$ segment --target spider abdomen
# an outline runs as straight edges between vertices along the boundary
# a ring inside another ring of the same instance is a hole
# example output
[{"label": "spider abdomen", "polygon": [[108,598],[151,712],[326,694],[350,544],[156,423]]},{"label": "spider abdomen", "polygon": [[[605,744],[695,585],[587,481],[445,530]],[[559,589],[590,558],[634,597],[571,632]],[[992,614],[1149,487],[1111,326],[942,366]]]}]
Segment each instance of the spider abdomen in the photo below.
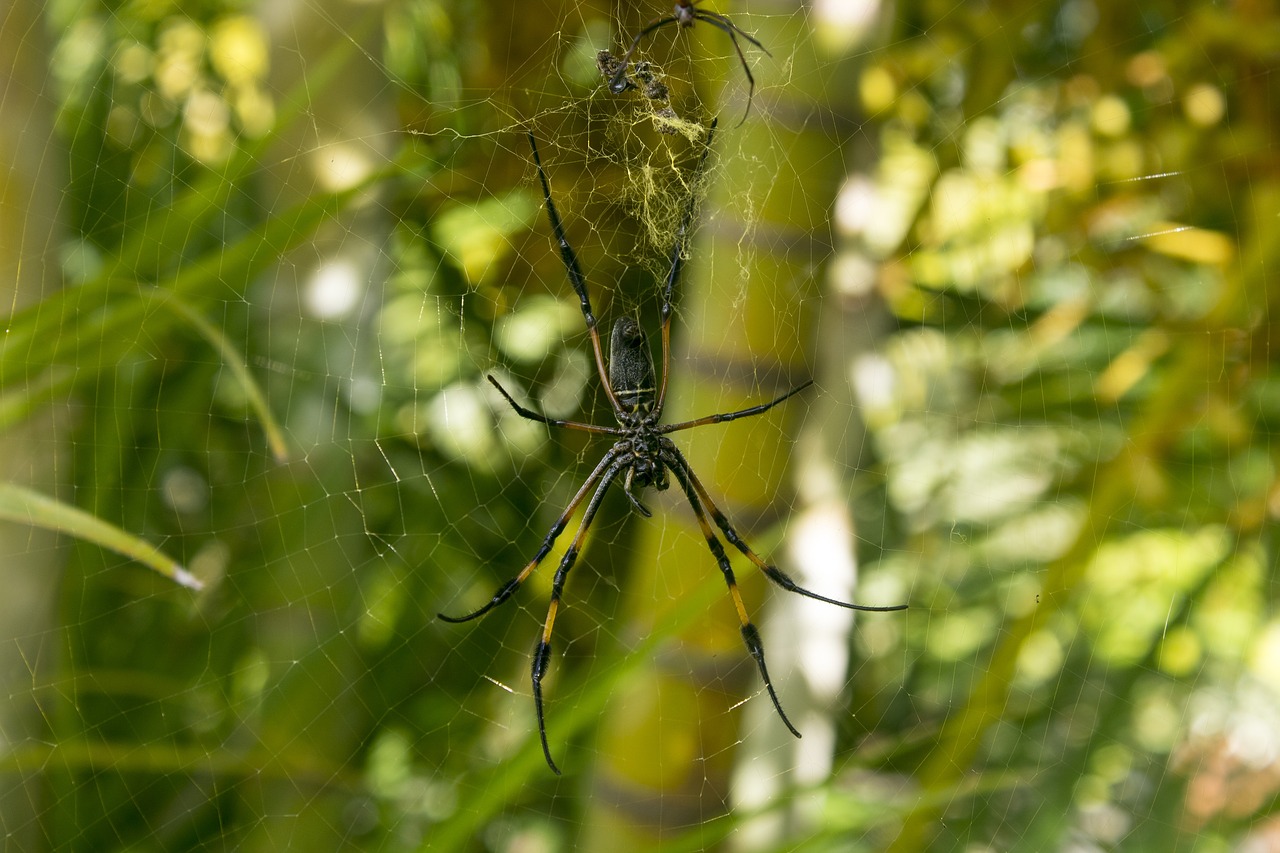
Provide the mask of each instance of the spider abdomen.
[{"label": "spider abdomen", "polygon": [[656,393],[654,364],[645,333],[636,320],[630,317],[622,317],[614,323],[610,339],[609,382],[620,408],[627,414],[644,415],[652,410]]}]

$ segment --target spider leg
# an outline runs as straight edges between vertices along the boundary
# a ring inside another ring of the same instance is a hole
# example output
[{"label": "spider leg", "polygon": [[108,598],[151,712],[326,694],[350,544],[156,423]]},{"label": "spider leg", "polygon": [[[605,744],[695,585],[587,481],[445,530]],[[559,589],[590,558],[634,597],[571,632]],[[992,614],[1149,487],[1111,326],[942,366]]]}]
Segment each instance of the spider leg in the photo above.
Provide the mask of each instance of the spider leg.
[{"label": "spider leg", "polygon": [[724,15],[713,11],[698,9],[695,17],[703,20],[710,24],[715,25],[712,21],[717,21],[730,28],[768,56],[772,58],[772,54],[762,43],[733,23],[731,19]]},{"label": "spider leg", "polygon": [[800,738],[801,734],[791,722],[785,713],[769,676],[765,661],[762,641],[758,629],[750,620],[740,593],[728,558],[723,547],[712,529],[695,488],[692,473],[683,457],[673,445],[665,449],[664,459],[679,481],[694,512],[703,536],[723,575],[740,620],[742,636],[750,654],[755,661],[768,694],[781,720],[795,737]]},{"label": "spider leg", "polygon": [[813,384],[813,380],[808,380],[772,401],[745,409],[729,413],[715,414],[692,420],[659,426],[658,431],[662,434],[666,434],[703,425],[722,423],[763,413]]},{"label": "spider leg", "polygon": [[627,51],[621,59],[617,70],[613,78],[609,81],[608,86],[612,94],[619,94],[626,90],[626,80],[625,73],[632,55],[643,37],[668,24],[677,23],[679,19],[673,15],[656,18],[639,31]]},{"label": "spider leg", "polygon": [[792,578],[775,566],[768,564],[753,551],[735,530],[729,520],[714,502],[679,450],[674,449],[675,464],[671,465],[677,476],[686,475],[694,491],[728,541],[764,572],[768,579],[785,590],[813,599],[852,610],[872,612],[887,612],[905,610],[908,605],[872,606],[849,603],[821,595],[799,586]]},{"label": "spider leg", "polygon": [[[535,555],[518,574],[500,586],[487,604],[475,611],[460,617],[449,616],[443,613],[437,613],[438,618],[451,623],[462,623],[479,618],[511,597],[534,570],[540,565],[552,548],[558,536],[564,529],[573,513],[609,467],[619,465],[617,461],[622,453],[616,449],[611,449],[602,459],[552,526]],[[616,471],[611,471],[607,474],[610,479],[616,475]]]},{"label": "spider leg", "polygon": [[625,495],[638,512],[645,518],[652,518],[652,512],[640,502],[633,492],[633,483],[634,467],[629,467],[624,480],[623,490]]},{"label": "spider leg", "polygon": [[[581,549],[582,543],[607,490],[622,468],[627,465],[627,459],[618,459],[614,453],[615,458],[610,461],[610,455],[605,456],[609,466],[587,505],[577,533],[562,559],[554,576],[548,612],[540,641],[533,658],[531,669],[532,686],[540,738],[544,756],[549,766],[557,775],[562,774],[551,757],[546,731],[544,708],[541,684],[550,662],[551,650],[550,640],[562,593],[567,577]],[[585,488],[575,499],[580,500]],[[600,472],[602,466],[597,466],[596,474]]]},{"label": "spider leg", "polygon": [[772,55],[755,39],[741,30],[726,17],[720,14],[699,9],[694,12],[694,19],[701,20],[725,32],[730,38],[733,46],[749,83],[748,97],[745,110],[742,118],[737,126],[741,126],[749,113],[754,93],[754,79],[737,38],[739,34],[770,56]]},{"label": "spider leg", "polygon": [[603,426],[566,420],[552,419],[521,406],[492,375],[487,375],[487,379],[503,396],[512,407],[521,417],[555,427],[559,427],[601,434],[619,435],[623,432],[620,428]]},{"label": "spider leg", "polygon": [[576,255],[566,237],[561,219],[552,199],[548,179],[543,168],[534,135],[529,131],[528,137],[543,192],[549,218],[569,280],[578,296],[593,349],[599,378],[614,412],[620,414],[622,410],[610,384],[603,354],[596,318],[592,310],[584,276]]},{"label": "spider leg", "polygon": [[[672,318],[672,294],[683,268],[685,247],[695,211],[696,195],[691,189],[671,253],[671,264],[664,288],[661,310],[662,376],[655,411],[661,413],[664,405],[668,382],[670,358],[670,330]],[[714,118],[709,127],[702,154],[694,172],[695,177],[701,174],[710,151],[718,120]]]}]

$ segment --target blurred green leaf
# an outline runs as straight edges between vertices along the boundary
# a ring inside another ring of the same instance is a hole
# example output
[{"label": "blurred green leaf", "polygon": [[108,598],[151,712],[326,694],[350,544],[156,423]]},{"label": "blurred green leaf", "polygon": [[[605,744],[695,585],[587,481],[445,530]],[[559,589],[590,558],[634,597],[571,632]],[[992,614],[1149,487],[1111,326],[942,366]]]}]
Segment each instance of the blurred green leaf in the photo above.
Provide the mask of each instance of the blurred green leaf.
[{"label": "blurred green leaf", "polygon": [[11,484],[0,484],[0,518],[14,522],[43,528],[84,540],[114,551],[139,562],[181,585],[196,590],[202,589],[203,582],[182,566],[169,558],[148,542],[75,507],[36,492]]}]

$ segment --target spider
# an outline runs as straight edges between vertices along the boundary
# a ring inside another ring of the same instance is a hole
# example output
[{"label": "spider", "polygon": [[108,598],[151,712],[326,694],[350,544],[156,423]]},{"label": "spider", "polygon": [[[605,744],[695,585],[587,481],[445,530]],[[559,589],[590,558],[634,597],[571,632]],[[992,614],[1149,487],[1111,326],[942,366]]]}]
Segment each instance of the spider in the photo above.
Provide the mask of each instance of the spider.
[{"label": "spider", "polygon": [[625,73],[630,59],[643,37],[669,24],[674,24],[683,29],[691,28],[696,21],[702,21],[725,32],[730,38],[749,83],[747,103],[740,126],[749,112],[754,92],[754,79],[738,41],[739,35],[771,57],[771,53],[756,39],[742,30],[725,15],[696,7],[700,0],[676,0],[672,14],[654,19],[644,26],[634,38],[628,50],[619,61],[618,67],[608,85],[611,92],[616,95],[625,91],[630,86]]},{"label": "spider", "polygon": [[[634,510],[646,518],[653,514],[638,498],[635,490],[650,486],[661,492],[669,487],[671,474],[681,487],[695,515],[702,534],[721,571],[741,623],[741,633],[779,717],[794,736],[801,736],[784,712],[767,671],[760,634],[748,615],[727,555],[711,524],[712,520],[725,539],[763,571],[770,581],[788,591],[852,610],[892,611],[905,609],[906,605],[877,607],[852,604],[825,597],[797,585],[788,575],[759,557],[738,534],[668,434],[700,426],[722,423],[763,413],[813,384],[811,379],[771,401],[734,412],[710,415],[677,423],[661,424],[669,376],[672,298],[683,264],[685,245],[696,203],[692,192],[674,241],[661,304],[662,376],[656,383],[654,364],[644,331],[633,317],[622,317],[613,324],[607,368],[584,276],[575,253],[567,241],[532,132],[528,139],[544,196],[547,212],[570,283],[579,298],[600,381],[618,425],[608,426],[550,418],[521,406],[492,375],[487,379],[521,417],[551,426],[616,437],[614,442],[551,527],[532,559],[512,578],[500,586],[486,605],[463,616],[436,615],[447,622],[460,623],[475,620],[509,599],[546,557],[576,509],[586,500],[582,521],[554,576],[548,613],[531,663],[531,681],[541,744],[548,767],[559,775],[548,744],[541,684],[551,660],[552,630],[567,577],[578,556],[587,533],[609,487],[621,477],[622,489]],[[712,121],[697,170],[705,164],[716,124]]]}]

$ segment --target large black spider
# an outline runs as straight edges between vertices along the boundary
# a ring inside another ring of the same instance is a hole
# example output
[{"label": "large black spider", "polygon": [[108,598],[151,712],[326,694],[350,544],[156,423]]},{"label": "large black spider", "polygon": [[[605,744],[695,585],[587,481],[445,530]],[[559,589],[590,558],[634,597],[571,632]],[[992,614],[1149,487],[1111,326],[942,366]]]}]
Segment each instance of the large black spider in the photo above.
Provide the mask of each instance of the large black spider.
[{"label": "large black spider", "polygon": [[[715,414],[673,424],[660,424],[669,376],[672,296],[682,268],[684,249],[696,202],[691,192],[673,247],[661,305],[662,375],[660,386],[655,383],[653,359],[644,332],[635,320],[626,316],[614,322],[610,340],[610,358],[606,369],[597,325],[579,262],[565,235],[532,133],[529,140],[551,223],[570,282],[578,296],[593,350],[598,374],[618,425],[606,426],[549,418],[521,406],[491,375],[487,378],[520,416],[546,425],[617,437],[551,528],[534,556],[517,575],[499,587],[486,605],[460,618],[437,614],[443,620],[457,624],[478,618],[509,599],[549,553],[576,508],[587,499],[582,521],[554,576],[548,614],[531,666],[532,687],[542,748],[549,767],[559,775],[548,746],[541,683],[550,662],[552,629],[567,576],[579,553],[588,530],[609,486],[621,475],[623,491],[635,510],[647,518],[653,514],[636,496],[635,489],[651,486],[660,491],[669,487],[668,471],[673,474],[689,501],[705,539],[723,575],[741,623],[741,632],[779,717],[797,739],[801,734],[785,715],[768,674],[760,634],[748,616],[727,556],[708,519],[708,513],[727,541],[758,566],[771,581],[786,590],[838,606],[862,611],[891,611],[905,609],[906,605],[874,607],[841,602],[804,589],[778,568],[765,562],[748,546],[714,502],[668,434],[703,425],[726,422],[763,413],[812,384],[811,379],[768,403],[729,413]],[[715,126],[713,121],[698,168],[699,172],[706,160]]]},{"label": "large black spider", "polygon": [[729,36],[749,84],[747,103],[741,123],[749,112],[754,92],[754,79],[737,39],[739,35],[764,52],[769,57],[771,53],[756,39],[742,30],[725,15],[697,7],[699,0],[676,0],[672,14],[654,19],[644,26],[634,38],[629,48],[618,63],[618,67],[608,84],[611,92],[616,95],[626,90],[629,85],[626,73],[630,59],[643,37],[669,24],[675,24],[682,29],[691,28],[696,21],[702,21],[721,30]]}]

